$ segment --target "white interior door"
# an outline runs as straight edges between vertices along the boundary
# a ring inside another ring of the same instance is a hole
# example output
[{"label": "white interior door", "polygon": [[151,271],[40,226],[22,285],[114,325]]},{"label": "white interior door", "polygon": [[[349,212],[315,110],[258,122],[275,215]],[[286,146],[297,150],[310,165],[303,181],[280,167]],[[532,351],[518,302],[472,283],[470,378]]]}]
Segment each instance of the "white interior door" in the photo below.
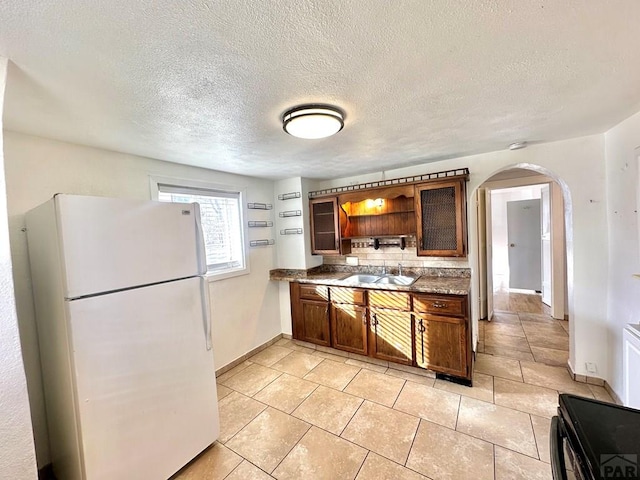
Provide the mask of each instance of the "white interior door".
[{"label": "white interior door", "polygon": [[492,214],[491,191],[485,188],[485,210],[486,214],[485,218],[486,244],[486,260],[487,296],[487,320],[492,320],[494,312],[493,301],[493,293],[494,289],[493,278],[493,243]]},{"label": "white interior door", "polygon": [[540,199],[532,199],[507,202],[507,217],[509,272],[509,288],[541,291],[541,238]]},{"label": "white interior door", "polygon": [[93,480],[133,479],[140,480],[166,479],[218,438],[219,428],[215,376],[212,350],[207,349],[207,321],[205,317],[208,307],[201,296],[201,277],[183,280],[67,302],[69,313],[81,437],[84,460],[85,478]]},{"label": "white interior door", "polygon": [[565,217],[564,210],[564,201],[561,187],[555,182],[550,184],[551,188],[551,249],[552,253],[551,270],[551,315],[557,319],[565,319],[567,291],[566,264],[565,260],[566,254],[566,244],[564,226]]},{"label": "white interior door", "polygon": [[477,188],[476,193],[478,245],[479,306],[479,318],[491,320],[493,313],[493,294],[492,241],[491,210],[491,198],[490,191],[484,188]]},{"label": "white interior door", "polygon": [[552,260],[551,237],[551,215],[550,186],[545,184],[541,190],[541,232],[542,276],[541,291],[542,289],[542,302],[549,306],[551,305],[552,293]]},{"label": "white interior door", "polygon": [[478,262],[479,294],[479,319],[486,319],[488,314],[487,304],[490,293],[487,287],[487,253],[486,230],[486,216],[485,189],[479,187],[475,193],[475,201],[477,213]]},{"label": "white interior door", "polygon": [[199,229],[199,211],[194,204],[178,204],[98,197],[67,195],[55,196],[59,232],[66,279],[65,298],[75,298],[87,295],[198,275],[206,272],[202,239]]}]

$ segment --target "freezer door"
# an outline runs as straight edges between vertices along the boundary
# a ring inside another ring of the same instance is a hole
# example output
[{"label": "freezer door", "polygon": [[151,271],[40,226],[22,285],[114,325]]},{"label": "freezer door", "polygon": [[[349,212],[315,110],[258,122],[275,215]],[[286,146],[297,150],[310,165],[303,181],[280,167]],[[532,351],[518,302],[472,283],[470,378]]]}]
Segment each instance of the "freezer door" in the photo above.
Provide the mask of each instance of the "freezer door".
[{"label": "freezer door", "polygon": [[212,350],[207,348],[207,320],[204,316],[200,277],[67,302],[73,354],[72,361],[76,376],[76,397],[85,480],[118,479],[155,480],[168,478],[218,438],[219,424],[214,365]]},{"label": "freezer door", "polygon": [[200,216],[197,204],[174,204],[157,202],[70,195],[56,195],[55,200],[58,227],[66,280],[65,297],[71,298],[204,274],[206,267],[202,237],[199,227]]}]

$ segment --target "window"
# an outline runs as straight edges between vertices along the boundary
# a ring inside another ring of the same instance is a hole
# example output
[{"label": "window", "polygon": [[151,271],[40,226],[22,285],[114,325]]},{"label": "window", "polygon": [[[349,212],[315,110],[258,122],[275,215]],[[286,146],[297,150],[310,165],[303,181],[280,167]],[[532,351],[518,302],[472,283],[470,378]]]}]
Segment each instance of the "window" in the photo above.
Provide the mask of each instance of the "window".
[{"label": "window", "polygon": [[152,180],[152,196],[156,186],[157,192],[157,199],[161,201],[179,203],[198,203],[200,208],[208,274],[218,277],[222,276],[226,277],[241,274],[248,273],[245,245],[245,233],[243,227],[242,193],[236,189],[217,188],[194,185],[195,182],[183,182],[176,180]]}]

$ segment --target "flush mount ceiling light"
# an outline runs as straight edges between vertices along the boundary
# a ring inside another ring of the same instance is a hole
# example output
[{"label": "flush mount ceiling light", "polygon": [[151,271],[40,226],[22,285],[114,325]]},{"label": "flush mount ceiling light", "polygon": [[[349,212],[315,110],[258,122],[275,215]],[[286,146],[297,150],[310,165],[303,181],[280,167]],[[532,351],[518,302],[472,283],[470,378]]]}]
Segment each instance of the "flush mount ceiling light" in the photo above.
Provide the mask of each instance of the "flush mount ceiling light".
[{"label": "flush mount ceiling light", "polygon": [[283,127],[284,131],[293,136],[306,139],[315,139],[324,138],[335,134],[343,128],[344,124],[344,114],[337,108],[330,106],[312,104],[314,105],[302,105],[289,110],[283,115]]},{"label": "flush mount ceiling light", "polygon": [[509,149],[512,150],[517,150],[521,149],[526,148],[528,144],[526,143],[528,142],[524,141],[522,142],[516,142],[509,145]]}]

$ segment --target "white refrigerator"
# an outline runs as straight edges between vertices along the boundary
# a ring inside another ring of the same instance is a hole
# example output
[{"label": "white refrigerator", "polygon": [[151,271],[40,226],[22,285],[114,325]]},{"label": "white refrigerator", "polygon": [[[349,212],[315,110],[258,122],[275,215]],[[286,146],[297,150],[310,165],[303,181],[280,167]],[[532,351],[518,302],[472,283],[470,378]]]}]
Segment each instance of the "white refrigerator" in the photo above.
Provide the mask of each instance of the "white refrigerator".
[{"label": "white refrigerator", "polygon": [[219,424],[207,283],[204,277],[206,263],[198,205],[165,203],[60,194],[25,215],[48,423],[52,465],[58,480],[167,479],[218,438]]}]

